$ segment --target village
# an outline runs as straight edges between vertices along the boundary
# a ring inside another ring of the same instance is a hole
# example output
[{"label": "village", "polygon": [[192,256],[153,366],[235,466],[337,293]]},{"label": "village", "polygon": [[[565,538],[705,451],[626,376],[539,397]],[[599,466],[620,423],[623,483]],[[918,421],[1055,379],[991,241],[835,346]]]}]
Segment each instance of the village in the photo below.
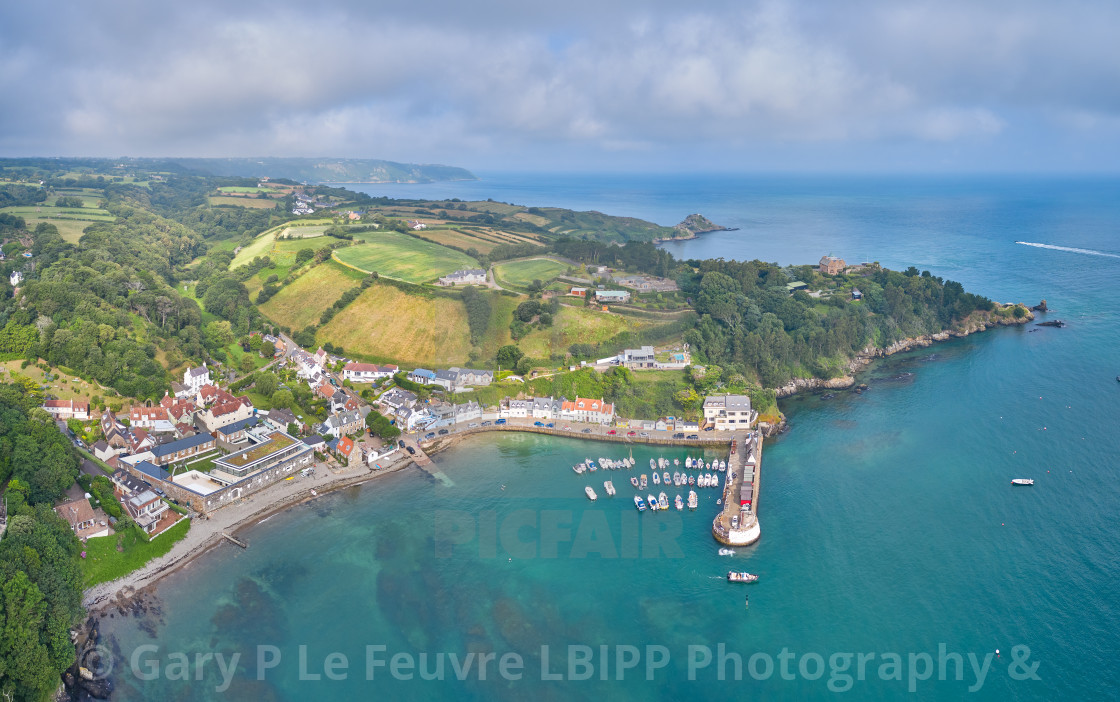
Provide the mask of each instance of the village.
[{"label": "village", "polygon": [[[92,416],[87,401],[47,399],[41,406],[89,457],[82,465],[83,476],[56,508],[82,541],[111,535],[123,515],[153,540],[186,518],[210,518],[216,510],[245,501],[276,483],[343,473],[370,473],[398,463],[428,464],[425,449],[458,435],[490,430],[532,431],[606,440],[699,445],[729,443],[731,434],[752,428],[758,417],[746,395],[717,395],[706,398],[699,422],[673,417],[639,419],[618,417],[613,404],[599,398],[506,396],[495,406],[480,406],[477,401],[453,402],[456,394],[495,382],[494,371],[456,367],[432,371],[350,361],[318,349],[312,354],[285,337],[270,337],[278,368],[287,369],[330,408],[324,420],[309,422],[289,409],[258,409],[246,394],[235,394],[236,383],[221,387],[214,370],[205,365],[187,368],[160,402],[137,403],[117,413],[108,408]],[[676,354],[662,364],[648,345],[597,362],[599,366],[621,365],[637,370],[687,363],[687,355]],[[88,446],[72,432],[73,421],[89,422],[98,439]],[[103,493],[92,495],[90,484],[107,476],[120,511],[104,503],[114,501]],[[374,433],[377,419],[396,427],[388,439]]]}]

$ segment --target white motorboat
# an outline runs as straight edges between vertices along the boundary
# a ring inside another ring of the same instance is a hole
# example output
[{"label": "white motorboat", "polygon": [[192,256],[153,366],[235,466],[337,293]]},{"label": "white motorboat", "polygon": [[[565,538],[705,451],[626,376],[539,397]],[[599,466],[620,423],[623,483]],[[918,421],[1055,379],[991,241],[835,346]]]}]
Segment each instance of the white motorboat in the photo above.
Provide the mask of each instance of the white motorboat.
[{"label": "white motorboat", "polygon": [[697,494],[694,490],[690,490],[688,500],[688,506],[690,510],[695,510],[698,505],[698,498]]},{"label": "white motorboat", "polygon": [[668,498],[665,492],[661,492],[659,495],[658,502],[659,510],[667,510],[669,506]]},{"label": "white motorboat", "polygon": [[613,482],[608,480],[603,483],[606,494],[610,497],[615,496],[616,490],[613,485]]},{"label": "white motorboat", "polygon": [[661,481],[660,475],[655,470],[652,474],[652,481],[654,485],[660,485]]},{"label": "white motorboat", "polygon": [[595,501],[597,498],[595,491],[589,486],[585,486],[585,493],[591,501]]},{"label": "white motorboat", "polygon": [[655,511],[659,509],[657,498],[651,494],[647,494],[647,501],[651,510]]},{"label": "white motorboat", "polygon": [[684,504],[681,496],[678,493],[675,497],[674,503],[677,511],[683,510]]}]

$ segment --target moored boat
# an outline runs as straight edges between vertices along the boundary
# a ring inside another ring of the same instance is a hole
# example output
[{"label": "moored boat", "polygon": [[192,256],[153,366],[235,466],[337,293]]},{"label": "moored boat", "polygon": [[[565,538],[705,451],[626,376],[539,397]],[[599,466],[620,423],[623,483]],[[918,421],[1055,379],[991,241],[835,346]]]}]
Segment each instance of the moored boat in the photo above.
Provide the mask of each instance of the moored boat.
[{"label": "moored boat", "polygon": [[685,467],[691,469],[693,466],[693,460],[689,455],[685,460]]},{"label": "moored boat", "polygon": [[679,458],[674,458],[673,461],[674,466],[678,466],[680,465],[680,461]]},{"label": "moored boat", "polygon": [[719,548],[718,554],[722,556],[729,556],[734,555],[734,550],[729,548]]},{"label": "moored boat", "polygon": [[657,465],[654,459],[651,458],[649,462],[649,463],[651,470],[655,470],[657,469]]},{"label": "moored boat", "polygon": [[635,488],[639,488],[639,482],[637,477],[633,476],[632,476],[630,480],[632,484]]},{"label": "moored boat", "polygon": [[640,489],[647,489],[648,483],[646,474],[641,474],[639,484]]},{"label": "moored boat", "polygon": [[659,510],[667,510],[669,506],[668,498],[665,492],[660,492],[658,500]]},{"label": "moored boat", "polygon": [[671,477],[668,471],[663,472],[663,484],[669,484],[671,481]]},{"label": "moored boat", "polygon": [[698,505],[698,498],[697,494],[694,490],[690,490],[688,500],[688,506],[690,510],[695,510]]},{"label": "moored boat", "polygon": [[608,496],[612,497],[616,494],[616,490],[613,485],[612,481],[608,480],[603,483],[605,491]]},{"label": "moored boat", "polygon": [[585,493],[591,501],[595,501],[597,498],[595,491],[589,486],[585,486]]},{"label": "moored boat", "polygon": [[647,494],[647,501],[651,510],[655,511],[659,509],[657,498],[651,494]]},{"label": "moored boat", "polygon": [[678,493],[675,497],[674,503],[677,510],[679,511],[683,510],[684,504],[681,496]]},{"label": "moored boat", "polygon": [[656,471],[652,473],[652,481],[654,485],[660,485],[661,481],[660,475]]},{"label": "moored boat", "polygon": [[714,487],[719,487],[719,479],[718,472],[717,474],[713,474],[711,477],[711,486]]},{"label": "moored boat", "polygon": [[688,479],[688,482],[689,486],[694,486],[697,484],[696,477],[691,475],[690,475]]},{"label": "moored boat", "polygon": [[640,496],[636,495],[634,498],[634,503],[639,512],[646,511],[647,508],[645,503]]},{"label": "moored boat", "polygon": [[1015,478],[1017,479],[1012,479],[1011,484],[1018,485],[1033,486],[1035,480],[1026,478]]},{"label": "moored boat", "polygon": [[750,583],[756,582],[760,576],[744,572],[729,572],[727,577],[729,582]]}]

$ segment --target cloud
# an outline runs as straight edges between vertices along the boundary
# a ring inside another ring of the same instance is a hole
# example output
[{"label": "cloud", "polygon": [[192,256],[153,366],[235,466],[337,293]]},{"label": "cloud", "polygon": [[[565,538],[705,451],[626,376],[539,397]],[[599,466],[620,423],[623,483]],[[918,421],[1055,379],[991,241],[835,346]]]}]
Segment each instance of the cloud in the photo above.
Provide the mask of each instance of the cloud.
[{"label": "cloud", "polygon": [[[1109,29],[1120,23],[1120,8],[1075,2],[1061,6],[1032,1],[972,3],[957,0],[815,4],[806,1],[708,2],[690,7],[668,2],[584,1],[548,5],[501,0],[464,4],[444,1],[391,8],[365,2],[144,4],[126,1],[67,6],[55,3],[10,4],[0,9],[0,91],[21,97],[0,113],[0,150],[12,154],[184,155],[334,154],[469,163],[464,158],[494,163],[551,153],[560,161],[577,153],[607,161],[629,155],[667,161],[689,149],[694,153],[788,145],[887,151],[898,144],[975,143],[1028,137],[1042,130],[1111,133],[1120,114],[1120,53]],[[1029,123],[1031,135],[1011,127]]]}]

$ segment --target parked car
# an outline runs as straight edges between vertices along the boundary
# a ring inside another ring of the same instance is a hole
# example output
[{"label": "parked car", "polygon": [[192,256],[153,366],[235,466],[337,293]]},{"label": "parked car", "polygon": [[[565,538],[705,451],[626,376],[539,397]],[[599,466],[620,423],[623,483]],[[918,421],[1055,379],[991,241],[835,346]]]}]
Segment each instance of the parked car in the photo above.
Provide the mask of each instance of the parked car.
[{"label": "parked car", "polygon": [[475,428],[476,428],[480,425],[477,423],[471,423],[468,425],[468,429]]},{"label": "parked car", "polygon": [[398,440],[398,447],[401,448],[405,448],[406,444],[405,444],[404,440]]},{"label": "parked car", "polygon": [[491,426],[492,424],[492,422],[488,420],[489,421],[486,421],[482,422],[482,426]]},{"label": "parked car", "polygon": [[627,436],[636,436],[637,432],[632,430],[628,432],[627,431]]},{"label": "parked car", "polygon": [[565,431],[573,431],[572,427],[568,426],[566,426],[562,428]]},{"label": "parked car", "polygon": [[540,421],[536,421],[535,423],[534,421],[534,426],[539,427],[543,427],[544,425],[544,423]]},{"label": "parked car", "polygon": [[691,440],[693,440],[698,439],[698,435],[694,434],[690,434],[687,438]]},{"label": "parked car", "polygon": [[617,433],[617,431],[613,429],[612,429],[607,432],[608,435],[616,435]]},{"label": "parked car", "polygon": [[641,438],[647,438],[650,436],[648,432],[641,432],[640,435]]},{"label": "parked car", "polygon": [[582,430],[582,433],[588,434],[592,432],[593,431],[589,428],[586,428]]},{"label": "parked car", "polygon": [[440,429],[438,433],[440,436],[449,434],[449,430],[445,428],[446,429]]},{"label": "parked car", "polygon": [[502,425],[507,423],[507,419],[505,418],[500,418],[495,421],[496,426],[497,425]]},{"label": "parked car", "polygon": [[409,454],[414,456],[416,453],[415,449],[411,446],[407,446],[407,450]]},{"label": "parked car", "polygon": [[673,439],[684,439],[685,435],[684,433],[680,432],[673,434]]},{"label": "parked car", "polygon": [[739,519],[738,515],[732,515],[730,520],[731,524],[731,528],[734,529],[738,528],[739,523]]},{"label": "parked car", "polygon": [[554,427],[554,423],[551,423],[551,422],[544,425],[548,428],[552,428]]},{"label": "parked car", "polygon": [[434,438],[436,434],[434,432],[430,432],[425,435],[425,439],[429,439]]},{"label": "parked car", "polygon": [[704,431],[713,431],[714,429],[714,427],[712,426],[708,426],[704,428]]}]

